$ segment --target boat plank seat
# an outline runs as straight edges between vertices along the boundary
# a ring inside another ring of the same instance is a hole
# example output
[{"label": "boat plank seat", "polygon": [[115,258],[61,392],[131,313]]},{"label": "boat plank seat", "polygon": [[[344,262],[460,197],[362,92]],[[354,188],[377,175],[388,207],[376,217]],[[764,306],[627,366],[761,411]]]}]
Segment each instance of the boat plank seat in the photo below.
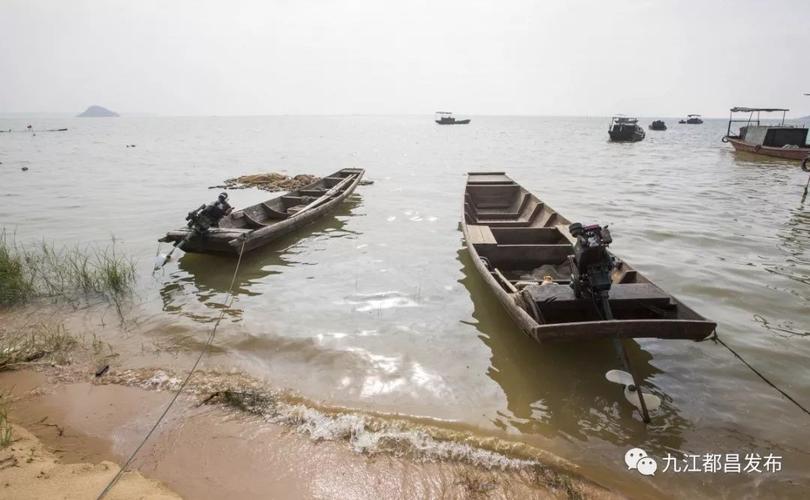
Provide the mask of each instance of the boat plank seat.
[{"label": "boat plank seat", "polygon": [[512,268],[516,266],[533,268],[545,263],[552,263],[557,264],[565,261],[573,251],[570,244],[497,244],[478,248],[480,255],[489,259],[495,266],[501,263],[508,268]]},{"label": "boat plank seat", "polygon": [[482,218],[497,219],[515,219],[519,218],[521,214],[531,200],[531,196],[526,193],[525,192],[523,197],[519,199],[519,203],[513,203],[507,210],[477,210],[473,205],[473,209],[478,217]]},{"label": "boat plank seat", "polygon": [[471,203],[479,209],[485,209],[489,208],[498,209],[507,209],[515,203],[519,201],[519,197],[521,192],[519,186],[512,184],[481,184],[468,187]]},{"label": "boat plank seat", "polygon": [[481,172],[469,175],[468,183],[476,185],[512,185],[516,183],[504,174],[506,172]]},{"label": "boat plank seat", "polygon": [[497,242],[491,230],[488,226],[474,225],[467,225],[468,233],[468,244],[477,245],[497,245]]},{"label": "boat plank seat", "polygon": [[325,194],[328,191],[325,189],[305,189],[307,190],[302,190],[298,191],[299,194],[305,196],[310,196],[319,197]]},{"label": "boat plank seat", "polygon": [[242,210],[239,218],[242,218],[246,220],[246,224],[250,227],[255,229],[260,228],[265,226],[266,224],[260,221],[255,213],[251,213],[247,210]]},{"label": "boat plank seat", "polygon": [[301,196],[289,195],[285,195],[281,197],[281,199],[285,206],[292,206],[303,203],[307,203],[312,200],[312,197]]},{"label": "boat plank seat", "polygon": [[[671,297],[659,288],[651,283],[629,283],[625,284],[614,284],[609,291],[609,299],[611,304],[625,302],[641,302],[649,306],[665,308],[671,306]],[[535,302],[561,304],[587,301],[591,302],[591,298],[577,298],[571,286],[555,284],[542,286],[538,285],[526,287],[527,291]]]},{"label": "boat plank seat", "polygon": [[301,204],[293,206],[287,208],[287,212],[290,216],[295,215],[302,210],[308,206],[305,204]]},{"label": "boat plank seat", "polygon": [[533,223],[543,209],[543,204],[536,204],[530,213],[526,216],[511,220],[487,219],[478,218],[477,220],[478,224],[487,225],[494,227],[528,227]]},{"label": "boat plank seat", "polygon": [[[556,227],[518,227],[516,228],[502,227],[491,229],[496,239],[501,244],[568,244],[569,240],[564,237]],[[573,248],[571,252],[573,255]]]},{"label": "boat plank seat", "polygon": [[281,212],[270,206],[266,203],[262,203],[262,207],[263,206],[268,218],[276,220],[282,220],[288,217],[288,213]]}]

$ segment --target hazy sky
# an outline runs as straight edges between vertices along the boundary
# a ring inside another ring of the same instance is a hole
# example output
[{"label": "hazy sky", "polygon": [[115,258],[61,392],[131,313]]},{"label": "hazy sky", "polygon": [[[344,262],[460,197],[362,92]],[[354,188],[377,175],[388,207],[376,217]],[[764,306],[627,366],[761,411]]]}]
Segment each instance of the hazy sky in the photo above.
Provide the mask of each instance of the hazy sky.
[{"label": "hazy sky", "polygon": [[690,112],[723,117],[732,105],[790,107],[794,116],[810,114],[810,68],[810,0],[660,1],[597,0],[593,1],[427,0],[259,0],[255,1],[151,0],[0,0],[0,112],[78,112],[95,103],[118,111],[178,115],[431,113],[441,108],[467,114],[605,115],[617,112],[647,116],[679,116]]}]

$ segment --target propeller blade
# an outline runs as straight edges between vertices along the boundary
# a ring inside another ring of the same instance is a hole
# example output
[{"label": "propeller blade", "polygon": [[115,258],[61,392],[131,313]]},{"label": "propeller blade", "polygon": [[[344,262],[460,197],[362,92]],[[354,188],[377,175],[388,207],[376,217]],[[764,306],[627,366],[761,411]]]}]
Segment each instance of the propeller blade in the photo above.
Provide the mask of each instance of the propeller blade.
[{"label": "propeller blade", "polygon": [[[639,393],[635,388],[631,389],[630,386],[625,386],[624,394],[627,401],[640,410],[641,410],[641,402],[639,397]],[[645,391],[643,397],[648,411],[653,411],[660,407],[662,402],[660,398],[657,396]]]},{"label": "propeller blade", "polygon": [[155,258],[155,263],[154,270],[157,270],[165,265],[169,260],[169,255],[161,254]]},{"label": "propeller blade", "polygon": [[605,375],[606,379],[611,382],[627,386],[635,384],[631,374],[625,371],[613,369],[608,371]]}]

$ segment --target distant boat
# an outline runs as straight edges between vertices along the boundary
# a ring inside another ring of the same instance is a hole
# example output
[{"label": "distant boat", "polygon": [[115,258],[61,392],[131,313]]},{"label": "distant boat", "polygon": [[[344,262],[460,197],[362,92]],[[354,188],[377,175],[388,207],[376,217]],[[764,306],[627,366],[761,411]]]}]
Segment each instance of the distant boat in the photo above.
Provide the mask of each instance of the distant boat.
[{"label": "distant boat", "polygon": [[667,127],[664,121],[660,120],[654,120],[649,126],[649,130],[663,131],[667,130]]},{"label": "distant boat", "polygon": [[472,121],[469,119],[456,119],[451,112],[436,111],[436,116],[435,123],[442,125],[451,125],[468,124]]},{"label": "distant boat", "polygon": [[701,115],[695,114],[691,114],[687,115],[687,119],[684,121],[678,122],[680,123],[693,124],[703,124],[703,120],[701,119]]},{"label": "distant boat", "polygon": [[609,131],[610,140],[616,142],[637,142],[643,140],[645,137],[645,132],[637,123],[637,118],[621,116],[612,116]]},{"label": "distant boat", "polygon": [[[727,133],[721,141],[729,143],[738,151],[786,159],[802,160],[810,156],[810,147],[807,143],[808,135],[808,128],[785,125],[785,114],[790,109],[776,108],[757,108],[735,107],[730,109],[730,114]],[[760,116],[762,112],[770,113],[777,112],[783,112],[781,123],[777,125],[761,125]],[[731,131],[732,123],[745,123],[735,136]],[[748,113],[748,118],[737,119],[733,118],[735,113]]]}]

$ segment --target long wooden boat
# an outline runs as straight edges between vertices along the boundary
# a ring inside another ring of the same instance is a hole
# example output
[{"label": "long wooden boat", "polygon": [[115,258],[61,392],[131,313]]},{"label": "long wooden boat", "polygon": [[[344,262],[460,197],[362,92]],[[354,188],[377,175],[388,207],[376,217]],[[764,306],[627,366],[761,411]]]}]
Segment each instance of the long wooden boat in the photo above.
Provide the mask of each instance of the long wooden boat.
[{"label": "long wooden boat", "polygon": [[[281,196],[239,210],[235,210],[221,219],[217,227],[212,227],[203,233],[193,234],[180,248],[186,252],[238,254],[244,246],[244,253],[263,246],[320,218],[332,211],[353,192],[364,174],[364,169],[352,168],[345,168],[304,187]],[[188,237],[193,230],[188,227],[168,232],[159,242],[179,242]]]},{"label": "long wooden boat", "polygon": [[601,338],[627,338],[650,337],[670,339],[704,339],[715,329],[716,325],[665,292],[624,261],[619,260],[612,272],[609,300],[614,320],[603,320],[592,299],[576,297],[570,285],[572,270],[568,257],[574,254],[574,240],[568,229],[570,222],[502,172],[477,172],[468,174],[464,198],[463,231],[467,247],[476,268],[511,317],[524,332],[539,342],[565,340],[587,340]]},{"label": "long wooden boat", "polygon": [[[791,160],[802,160],[810,156],[810,148],[807,143],[808,135],[808,128],[789,125],[784,124],[786,113],[790,109],[780,108],[759,108],[735,107],[730,109],[730,114],[727,132],[721,141],[729,143],[738,151]],[[782,113],[782,118],[779,124],[762,125],[760,116],[762,112],[769,113]],[[732,131],[733,123],[745,123],[735,135]],[[735,119],[735,113],[747,114],[747,118]]]}]

